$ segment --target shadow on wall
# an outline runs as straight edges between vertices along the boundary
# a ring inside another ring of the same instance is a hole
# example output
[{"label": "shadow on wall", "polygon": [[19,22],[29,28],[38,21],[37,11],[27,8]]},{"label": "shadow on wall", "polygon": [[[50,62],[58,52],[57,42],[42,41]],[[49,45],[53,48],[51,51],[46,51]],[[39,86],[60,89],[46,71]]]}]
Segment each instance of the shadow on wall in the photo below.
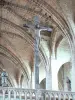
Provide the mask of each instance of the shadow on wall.
[{"label": "shadow on wall", "polygon": [[46,89],[46,78],[44,78],[40,83],[40,89]]}]

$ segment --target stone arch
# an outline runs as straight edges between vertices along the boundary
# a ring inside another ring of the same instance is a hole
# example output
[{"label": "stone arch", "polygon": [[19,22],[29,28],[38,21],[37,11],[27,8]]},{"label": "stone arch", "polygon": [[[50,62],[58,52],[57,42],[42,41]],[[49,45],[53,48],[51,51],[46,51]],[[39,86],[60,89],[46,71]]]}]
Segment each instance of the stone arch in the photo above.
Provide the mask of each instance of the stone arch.
[{"label": "stone arch", "polygon": [[59,35],[59,37],[55,44],[55,56],[57,59],[57,49],[59,45],[63,38],[62,34],[60,37]]},{"label": "stone arch", "polygon": [[[27,33],[29,32],[25,32],[27,31],[23,28],[17,25],[12,22],[10,22],[10,21],[3,18],[2,17],[2,21],[7,24],[12,25],[10,26],[15,27],[23,33],[25,35],[23,36],[27,41],[27,43],[28,41],[30,45],[33,50],[33,38],[31,38]],[[40,53],[41,59],[43,59],[45,63],[45,60],[45,59],[42,52],[41,47],[40,49]],[[6,30],[5,33],[7,33]],[[7,32],[10,33],[12,32]],[[0,19],[1,21],[1,17]],[[18,36],[17,34],[16,36]],[[27,36],[27,40],[26,38]],[[25,38],[25,36],[26,36],[26,37]]]},{"label": "stone arch", "polygon": [[[68,91],[67,86],[67,76],[70,80],[71,82],[71,63],[69,62],[67,62],[63,64],[60,68],[58,72],[58,84],[59,90],[61,90]],[[60,80],[60,81],[59,82],[59,80]]]},{"label": "stone arch", "polygon": [[29,79],[29,77],[27,69],[24,69],[23,65],[25,65],[19,60],[20,59],[15,56],[17,55],[15,55],[6,48],[1,45],[0,46],[0,55],[2,55],[6,57],[10,60],[13,62],[11,63],[14,63],[17,67],[20,63],[20,68],[23,74],[24,75],[28,78],[26,79]]},{"label": "stone arch", "polygon": [[4,67],[3,63],[0,61],[0,68],[1,72]]},{"label": "stone arch", "polygon": [[[67,38],[70,45],[70,50],[73,46],[73,41],[72,32],[73,34],[72,29],[71,31],[68,23],[68,21],[67,23],[65,19],[64,21],[64,18],[57,12],[56,11],[55,9],[54,9],[43,0],[42,3],[40,0],[37,5],[41,8],[43,9],[45,5],[48,15],[51,11],[52,14],[52,18],[56,24],[58,26],[56,27],[60,27],[59,28],[62,32],[62,36],[65,37],[66,35],[66,39]],[[34,2],[36,1],[31,1]]]},{"label": "stone arch", "polygon": [[[39,1],[40,2],[40,4],[38,3],[41,6],[43,5],[44,6],[45,5],[47,9],[46,10],[48,11],[48,13],[50,13],[50,11],[49,10],[51,10],[51,12],[53,12],[54,15],[53,16],[54,17],[54,20],[56,22],[57,25],[58,26],[60,27],[61,30],[63,31],[62,33],[64,33],[64,36],[66,36],[68,39],[70,43],[70,46],[72,46],[71,42],[72,43],[72,40],[70,35],[68,35],[68,32],[70,32],[68,31],[69,27],[66,24],[64,19],[63,20],[61,16],[59,16],[59,14],[57,12],[55,12],[55,10],[53,10],[53,8],[50,7],[50,5],[47,4],[45,1],[43,0],[43,4],[42,3],[41,1]],[[34,0],[33,2],[35,2]],[[48,9],[50,9],[48,10]],[[56,17],[56,16],[58,16]],[[63,26],[65,26],[63,27]],[[41,7],[42,8],[42,7]],[[43,7],[44,8],[44,7]],[[54,16],[55,15],[55,16]],[[58,23],[58,24],[57,23]],[[65,28],[66,27],[66,28]],[[69,33],[70,34],[70,33]],[[45,55],[45,54],[44,55]],[[46,61],[47,61],[47,60]]]},{"label": "stone arch", "polygon": [[23,73],[20,78],[20,85],[22,88],[22,83],[24,78]]},{"label": "stone arch", "polygon": [[[1,81],[1,74],[3,70],[4,68],[5,70],[5,68],[2,62],[0,60],[0,86],[2,86]],[[14,86],[14,84],[10,76],[8,76],[8,86]]]},{"label": "stone arch", "polygon": [[[54,12],[52,14],[54,14],[56,17],[58,17],[60,21],[63,23],[63,26],[65,25],[66,26],[66,29],[68,26],[66,22],[55,10],[43,0],[43,2],[38,1],[40,2],[40,4],[38,3],[39,6],[41,5],[41,3],[43,3],[43,5],[45,5],[47,8],[47,10],[50,9],[51,12]],[[64,31],[65,29],[63,30],[62,26],[61,29]],[[22,9],[25,9],[22,7]],[[60,22],[57,20],[58,22],[57,23]],[[32,1],[33,3],[34,1]],[[40,7],[40,8],[42,8]],[[45,4],[46,4],[46,5]],[[50,9],[51,8],[51,9]],[[60,25],[60,24],[59,24]],[[60,27],[60,26],[59,26]],[[65,33],[65,32],[64,33]]]},{"label": "stone arch", "polygon": [[[67,33],[66,31],[68,27],[68,29],[69,29],[67,22],[63,18],[61,15],[60,16],[58,12],[56,12],[56,10],[52,8],[50,5],[47,4],[44,0],[42,2],[40,1],[37,4],[41,8],[42,7],[44,8],[43,6],[45,5],[46,6],[47,12],[49,14],[51,10],[52,16],[51,17],[53,16],[53,18],[55,22],[58,23],[57,26],[59,26],[61,28],[61,30],[63,30],[63,32],[65,35],[66,36]],[[31,3],[36,3],[37,1],[31,1]],[[69,30],[68,30],[68,33],[69,33],[72,39],[72,37],[70,33]],[[24,7],[21,8],[24,9]],[[15,4],[14,6],[16,6]],[[28,11],[29,9],[27,9]],[[31,12],[32,10],[30,10]],[[40,14],[39,12],[38,14]],[[70,38],[68,38],[69,40]],[[30,1],[29,1],[30,2]],[[42,5],[41,5],[42,4]],[[18,6],[19,7],[19,6]],[[21,6],[20,6],[21,7]],[[35,13],[35,12],[34,12]],[[55,16],[56,16],[56,17]],[[57,21],[57,22],[56,22]],[[58,22],[59,22],[59,23]],[[59,24],[59,25],[58,25]],[[61,27],[60,26],[61,26]],[[65,26],[65,27],[64,27]],[[63,27],[64,27],[64,28]],[[72,32],[71,33],[72,33]],[[68,35],[67,35],[68,36]]]}]

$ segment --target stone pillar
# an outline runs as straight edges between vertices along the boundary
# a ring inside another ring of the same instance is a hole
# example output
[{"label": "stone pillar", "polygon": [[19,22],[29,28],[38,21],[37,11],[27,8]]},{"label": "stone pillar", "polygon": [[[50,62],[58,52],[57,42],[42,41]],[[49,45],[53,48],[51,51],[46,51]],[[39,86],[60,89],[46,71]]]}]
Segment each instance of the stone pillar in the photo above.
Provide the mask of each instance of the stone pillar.
[{"label": "stone pillar", "polygon": [[35,36],[34,49],[34,76],[35,84],[34,82],[35,89],[38,89],[39,87],[39,49],[40,37],[40,30],[39,29],[35,29]]},{"label": "stone pillar", "polygon": [[46,90],[52,90],[52,76],[51,71],[46,71]]},{"label": "stone pillar", "polygon": [[71,57],[72,61],[72,65],[71,76],[71,89],[74,93],[75,91],[75,47],[72,53],[72,59]]},{"label": "stone pillar", "polygon": [[31,89],[35,89],[35,83],[34,76],[34,72],[32,72],[31,83]]},{"label": "stone pillar", "polygon": [[52,90],[52,76],[51,63],[51,56],[50,59],[48,62],[48,64],[46,70],[46,89],[48,90]]},{"label": "stone pillar", "polygon": [[52,69],[52,90],[58,91],[58,79],[57,72],[56,71]]}]

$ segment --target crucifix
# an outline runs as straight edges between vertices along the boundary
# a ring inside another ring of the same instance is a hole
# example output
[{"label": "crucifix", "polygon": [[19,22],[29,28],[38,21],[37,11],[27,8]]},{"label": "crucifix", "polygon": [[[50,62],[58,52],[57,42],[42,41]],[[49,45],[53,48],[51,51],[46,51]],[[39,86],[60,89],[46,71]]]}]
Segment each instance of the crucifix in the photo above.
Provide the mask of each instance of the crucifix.
[{"label": "crucifix", "polygon": [[40,32],[42,31],[46,31],[44,30],[49,31],[51,32],[52,30],[52,28],[48,27],[43,27],[39,25],[40,22],[38,16],[35,16],[34,19],[34,24],[32,25],[28,24],[24,24],[23,26],[31,29],[34,30],[35,34],[35,38],[34,47],[34,79],[35,83],[34,86],[35,84],[34,88],[37,89],[41,88],[39,86],[39,51],[40,37]]}]

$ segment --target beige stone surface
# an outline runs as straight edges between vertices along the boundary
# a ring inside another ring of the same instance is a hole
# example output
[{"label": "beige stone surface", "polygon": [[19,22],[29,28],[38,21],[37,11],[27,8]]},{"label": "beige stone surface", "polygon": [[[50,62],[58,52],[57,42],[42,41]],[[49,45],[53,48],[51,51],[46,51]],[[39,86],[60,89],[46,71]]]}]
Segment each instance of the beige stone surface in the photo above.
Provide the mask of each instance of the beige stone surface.
[{"label": "beige stone surface", "polygon": [[[72,57],[71,52],[73,44],[74,46],[75,28],[75,1],[73,0],[5,0],[6,4],[5,2],[2,6],[0,2],[0,64],[1,72],[4,68],[9,75],[10,83],[13,85],[11,86],[20,87],[23,85],[22,87],[28,87],[27,82],[30,82],[31,78],[31,73],[34,69],[34,31],[23,27],[23,24],[33,24],[33,20],[34,16],[39,16],[40,22],[41,25],[43,26],[52,27],[53,31],[51,32],[41,32],[41,35],[39,47],[39,55],[40,63],[39,61],[40,77],[40,83],[45,77],[47,67],[53,71],[52,75],[54,79],[54,73],[58,73],[59,69],[64,63],[69,62],[71,61]],[[50,60],[51,57],[51,67],[49,63],[49,65],[47,65]],[[1,3],[2,1],[2,0],[0,1]],[[52,80],[53,82],[55,81],[53,80]]]}]

